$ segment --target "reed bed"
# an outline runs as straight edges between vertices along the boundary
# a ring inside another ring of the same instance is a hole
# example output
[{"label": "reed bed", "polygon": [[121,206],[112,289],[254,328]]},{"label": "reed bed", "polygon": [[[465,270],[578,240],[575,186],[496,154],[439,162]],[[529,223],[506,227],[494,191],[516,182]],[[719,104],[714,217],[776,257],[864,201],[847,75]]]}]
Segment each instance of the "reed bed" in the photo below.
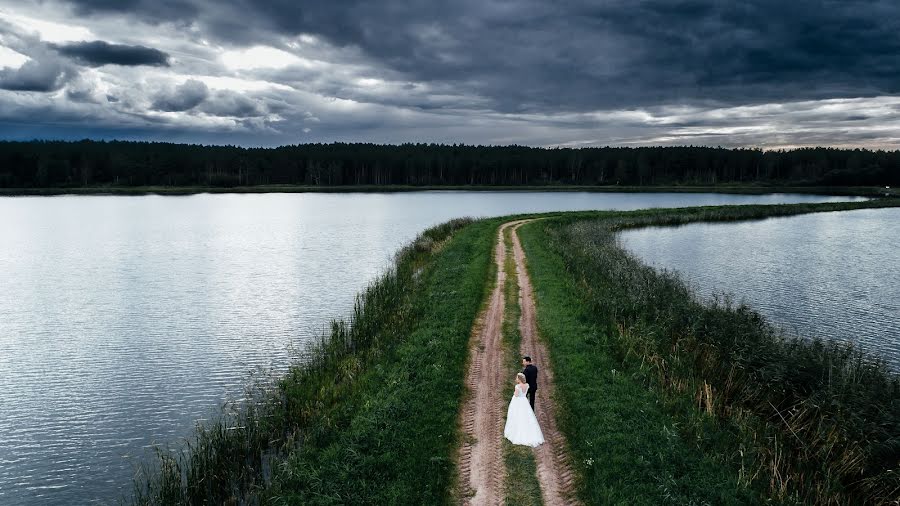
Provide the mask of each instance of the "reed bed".
[{"label": "reed bed", "polygon": [[[641,263],[617,244],[616,231],[629,228],[706,221],[733,221],[815,212],[898,206],[897,199],[861,203],[700,208],[570,216],[533,225],[541,237],[530,242],[546,241],[546,247],[559,256],[586,309],[586,322],[607,339],[595,339],[595,353],[614,353],[626,371],[629,364],[641,372],[640,377],[670,398],[688,402],[726,432],[735,431],[739,434],[718,439],[717,451],[734,453],[734,458],[726,458],[747,485],[765,489],[770,500],[822,504],[897,504],[900,499],[900,381],[882,362],[842,342],[784,336],[754,310],[724,298],[709,303],[701,300],[675,273],[657,271]],[[702,440],[704,428],[699,424],[696,437]]]},{"label": "reed bed", "polygon": [[346,504],[385,503],[405,498],[418,502],[445,502],[451,481],[456,407],[463,390],[462,379],[466,339],[484,292],[490,258],[490,241],[497,224],[458,219],[428,230],[397,254],[394,266],[360,294],[348,319],[333,322],[329,333],[296,360],[284,376],[259,378],[248,385],[244,400],[227,404],[218,418],[197,426],[194,436],[178,447],[157,449],[157,457],[139,468],[130,500],[134,504],[258,504],[263,503]]}]

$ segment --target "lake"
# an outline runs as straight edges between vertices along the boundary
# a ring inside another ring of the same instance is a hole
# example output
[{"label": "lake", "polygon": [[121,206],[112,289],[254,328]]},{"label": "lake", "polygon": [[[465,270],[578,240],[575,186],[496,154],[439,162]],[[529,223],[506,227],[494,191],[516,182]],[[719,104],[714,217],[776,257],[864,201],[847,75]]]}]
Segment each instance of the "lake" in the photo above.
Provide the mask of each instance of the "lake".
[{"label": "lake", "polygon": [[356,293],[388,266],[395,252],[427,227],[460,216],[492,216],[542,211],[839,201],[853,198],[781,194],[765,195],[551,192],[414,192],[361,194],[231,194],[179,196],[77,196],[0,198],[0,463],[0,504],[9,505],[112,503],[130,490],[133,470],[154,444],[175,444],[190,435],[195,422],[215,414],[225,400],[239,396],[250,370],[284,370],[292,355],[323,330],[329,320],[350,311]]},{"label": "lake", "polygon": [[691,224],[679,227],[655,227],[619,233],[620,244],[653,267],[678,271],[704,299],[723,292],[734,295],[736,301],[744,301],[789,335],[828,338],[856,343],[869,352],[884,358],[892,369],[900,371],[900,257],[898,251],[900,232],[900,209],[890,208],[814,214],[735,223]]}]

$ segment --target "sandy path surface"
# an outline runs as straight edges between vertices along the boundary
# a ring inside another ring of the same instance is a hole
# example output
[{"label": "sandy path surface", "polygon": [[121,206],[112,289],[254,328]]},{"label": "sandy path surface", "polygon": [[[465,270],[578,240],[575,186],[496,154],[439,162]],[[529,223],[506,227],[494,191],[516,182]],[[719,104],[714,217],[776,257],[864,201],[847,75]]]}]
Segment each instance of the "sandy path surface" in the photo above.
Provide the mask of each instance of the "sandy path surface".
[{"label": "sandy path surface", "polygon": [[535,410],[546,442],[536,449],[537,472],[544,504],[548,506],[581,504],[574,498],[574,473],[568,461],[568,451],[564,435],[558,429],[554,401],[554,378],[546,346],[540,339],[537,331],[535,302],[532,286],[526,270],[526,258],[517,234],[520,223],[513,227],[512,240],[519,290],[519,301],[521,312],[519,325],[521,336],[520,354],[531,356],[539,371]]},{"label": "sandy path surface", "polygon": [[[468,398],[465,400],[460,417],[464,435],[458,458],[460,492],[464,503],[474,505],[494,505],[503,503],[505,470],[502,447],[506,396],[510,373],[505,362],[501,330],[504,317],[504,287],[506,279],[504,264],[507,254],[503,238],[504,231],[511,227],[516,228],[527,221],[517,221],[504,224],[500,227],[494,253],[497,270],[496,284],[491,294],[488,306],[478,317],[469,342],[469,365],[467,373]],[[539,386],[536,408],[546,441],[536,451],[538,476],[545,505],[578,504],[570,499],[574,476],[566,461],[565,441],[557,428],[552,404],[553,381],[546,349],[537,336],[532,288],[525,269],[525,258],[516,234],[512,233],[513,249],[520,289],[522,350],[531,355],[540,369]]]},{"label": "sandy path surface", "polygon": [[504,481],[505,473],[502,449],[503,428],[505,423],[505,416],[502,411],[502,396],[505,392],[503,378],[503,352],[501,332],[505,307],[503,294],[506,277],[504,266],[506,250],[503,238],[504,231],[514,223],[507,223],[500,227],[494,253],[494,258],[497,268],[496,284],[491,294],[488,306],[478,318],[469,343],[469,366],[467,374],[467,385],[470,395],[464,402],[461,418],[464,435],[459,457],[459,469],[460,489],[465,504],[478,505],[493,505],[502,503],[504,496]]}]

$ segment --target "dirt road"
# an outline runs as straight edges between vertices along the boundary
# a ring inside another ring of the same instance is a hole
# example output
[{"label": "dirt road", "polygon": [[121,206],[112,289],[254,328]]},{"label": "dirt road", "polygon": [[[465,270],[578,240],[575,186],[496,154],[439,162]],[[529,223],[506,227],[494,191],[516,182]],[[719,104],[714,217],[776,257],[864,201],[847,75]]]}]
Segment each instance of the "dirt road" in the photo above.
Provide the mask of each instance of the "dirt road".
[{"label": "dirt road", "polygon": [[[519,288],[519,300],[522,310],[519,324],[522,337],[522,352],[532,356],[540,370],[536,412],[547,442],[535,450],[541,494],[545,505],[578,504],[571,499],[574,476],[567,462],[567,452],[564,438],[557,428],[553,403],[553,375],[546,347],[539,339],[535,318],[535,306],[532,288],[525,266],[525,257],[515,230],[528,221],[515,221],[500,226],[494,253],[497,270],[496,283],[486,308],[476,321],[469,347],[470,356],[467,377],[468,397],[460,414],[464,437],[458,458],[460,492],[464,503],[474,505],[494,505],[503,503],[505,473],[502,445],[506,411],[505,402],[511,375],[517,371],[510,371],[504,357],[502,332],[505,308],[503,292],[506,279],[504,264],[508,254],[514,254]],[[504,231],[512,226],[513,252],[507,252],[503,238]]]}]

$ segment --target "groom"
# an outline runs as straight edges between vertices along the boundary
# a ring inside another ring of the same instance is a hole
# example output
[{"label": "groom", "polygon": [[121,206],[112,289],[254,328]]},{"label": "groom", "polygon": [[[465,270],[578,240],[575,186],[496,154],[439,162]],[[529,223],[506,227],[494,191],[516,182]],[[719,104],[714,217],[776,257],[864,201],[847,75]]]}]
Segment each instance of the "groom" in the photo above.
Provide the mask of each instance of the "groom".
[{"label": "groom", "polygon": [[534,412],[535,398],[538,387],[537,382],[538,368],[532,364],[532,360],[530,356],[523,356],[522,363],[524,367],[522,372],[525,376],[527,384],[529,385],[528,392],[528,397],[532,409]]}]

